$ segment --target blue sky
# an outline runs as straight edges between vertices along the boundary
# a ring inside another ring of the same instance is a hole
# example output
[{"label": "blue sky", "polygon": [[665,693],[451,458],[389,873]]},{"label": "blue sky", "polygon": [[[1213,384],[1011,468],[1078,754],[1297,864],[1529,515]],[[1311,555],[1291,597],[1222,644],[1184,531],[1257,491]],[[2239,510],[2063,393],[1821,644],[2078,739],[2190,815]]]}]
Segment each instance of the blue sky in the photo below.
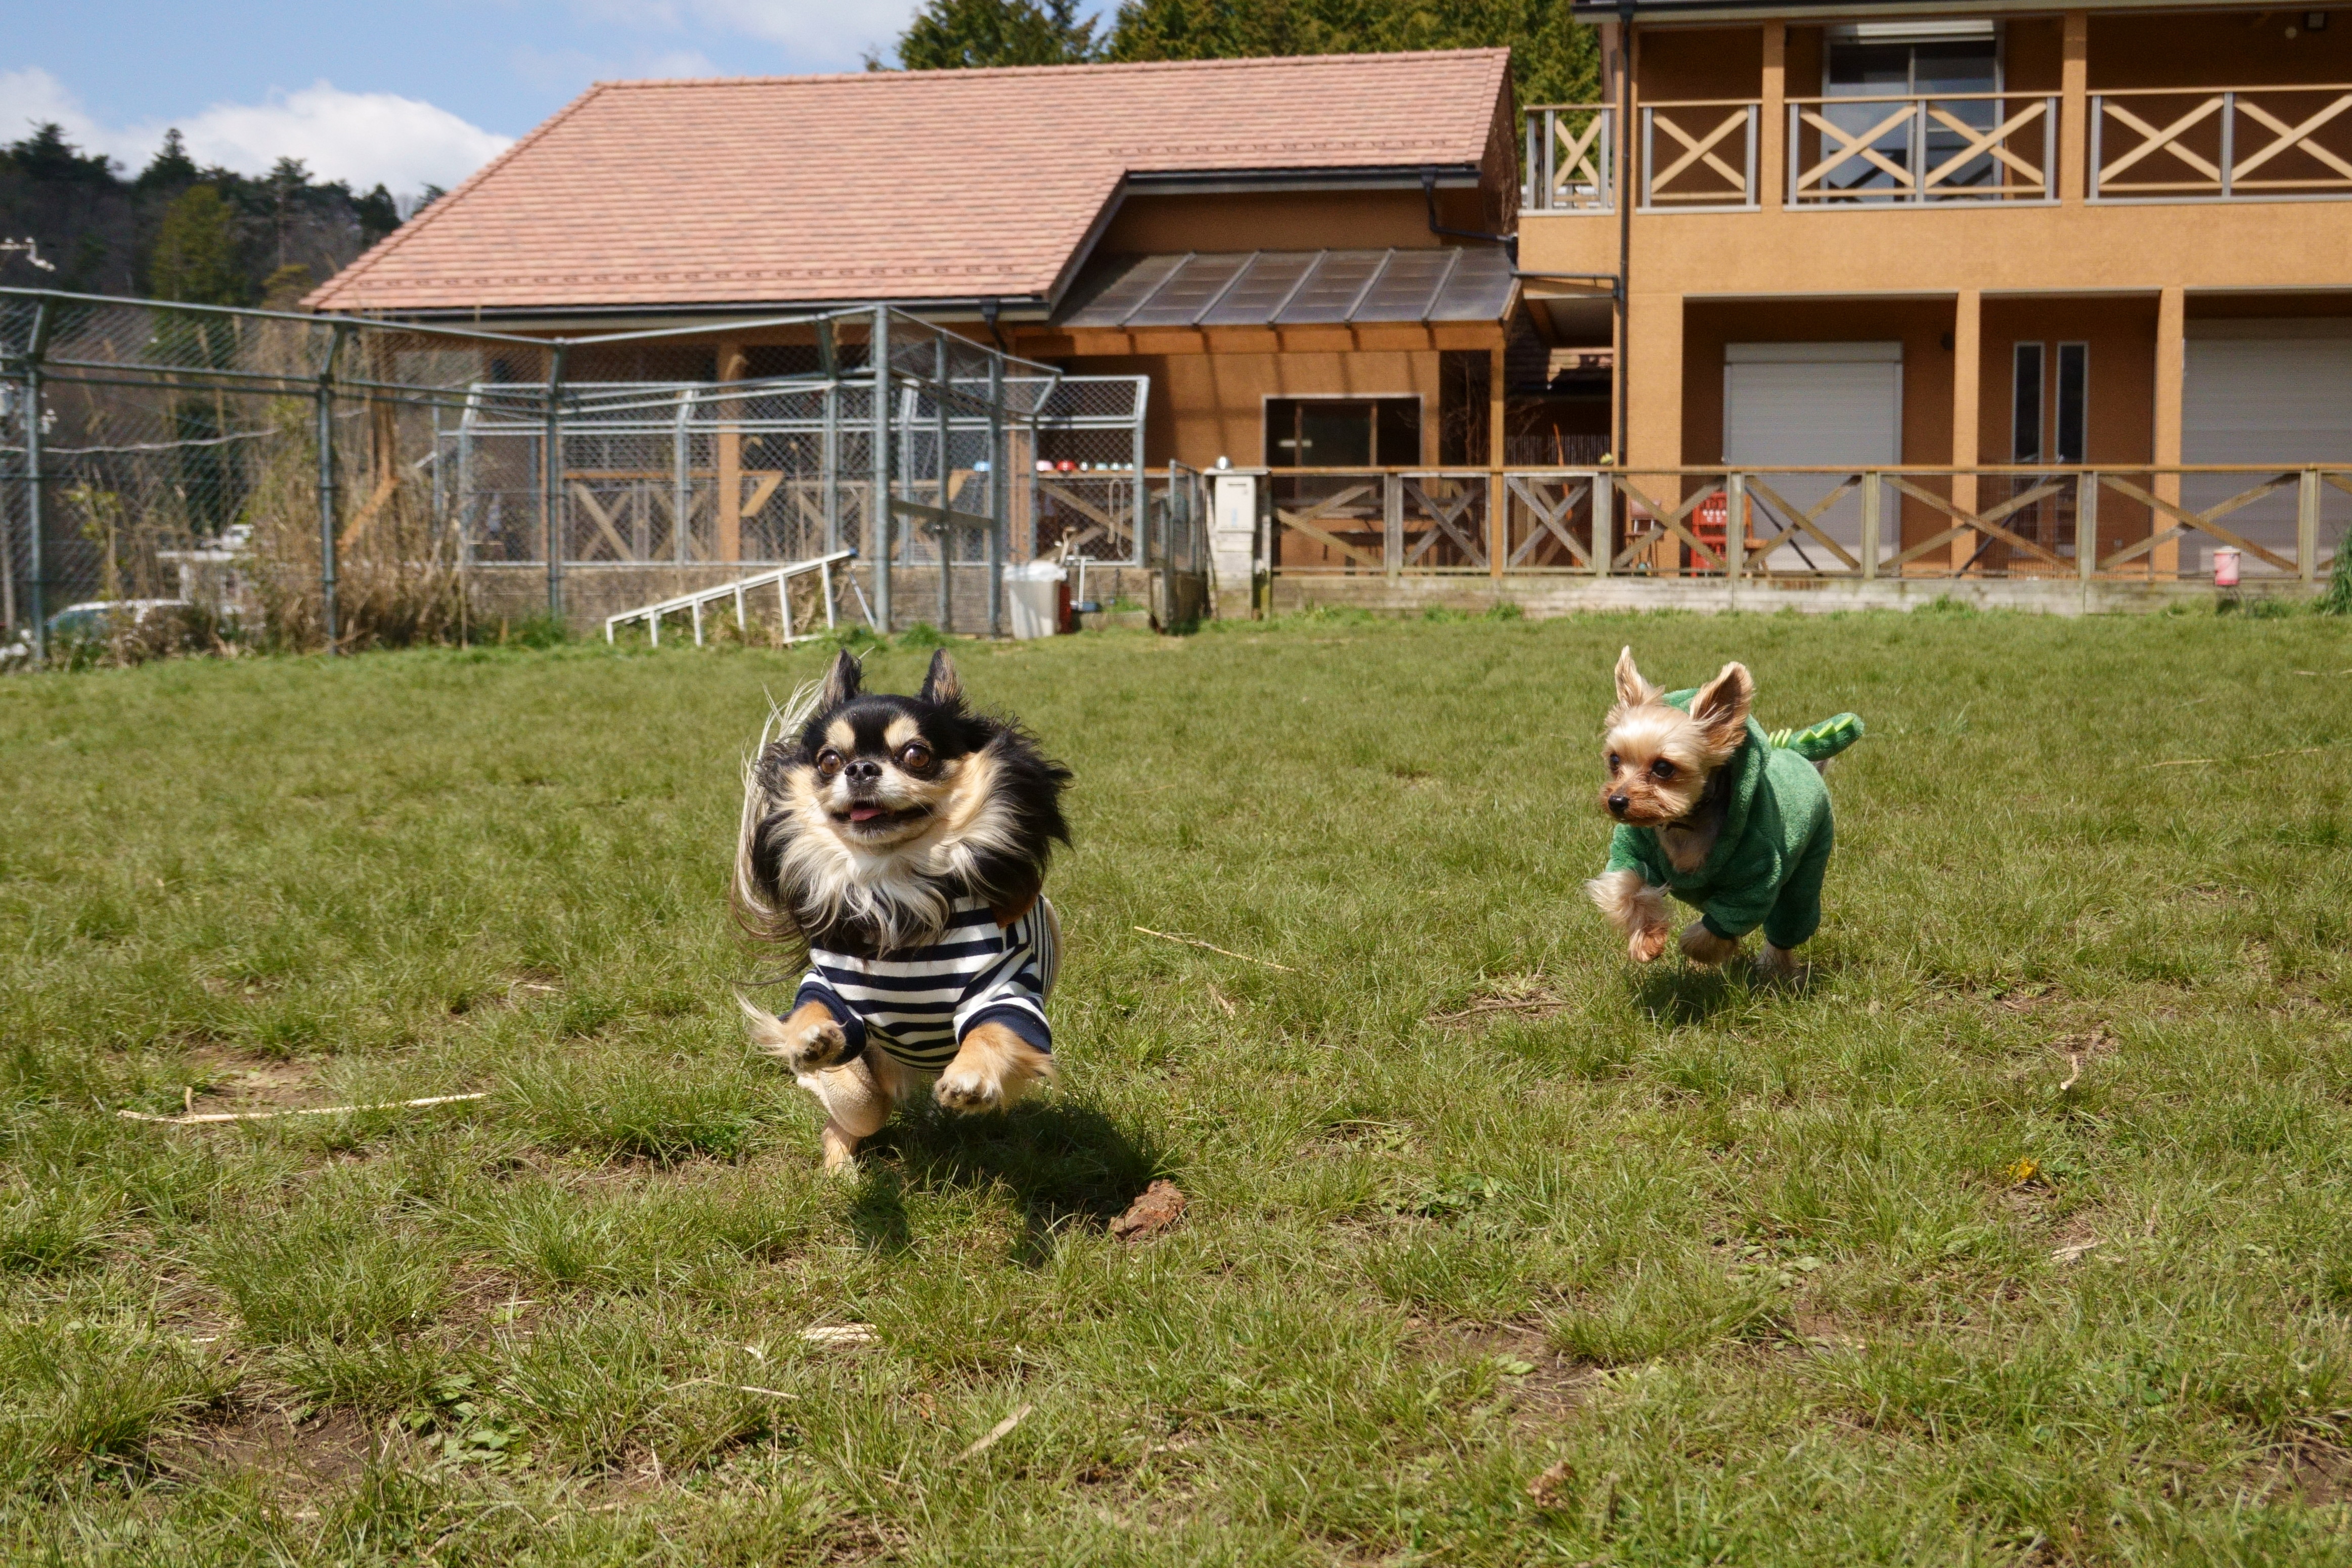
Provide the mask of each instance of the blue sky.
[{"label": "blue sky", "polygon": [[16,140],[32,121],[58,120],[80,144],[116,155],[133,172],[147,160],[166,125],[180,125],[199,159],[259,172],[279,155],[302,156],[319,175],[412,192],[429,183],[448,186],[596,79],[621,77],[725,75],[856,69],[866,48],[886,50],[914,10],[917,0],[409,0],[398,5],[265,0],[210,5],[148,0],[9,0],[0,36],[0,139]]}]

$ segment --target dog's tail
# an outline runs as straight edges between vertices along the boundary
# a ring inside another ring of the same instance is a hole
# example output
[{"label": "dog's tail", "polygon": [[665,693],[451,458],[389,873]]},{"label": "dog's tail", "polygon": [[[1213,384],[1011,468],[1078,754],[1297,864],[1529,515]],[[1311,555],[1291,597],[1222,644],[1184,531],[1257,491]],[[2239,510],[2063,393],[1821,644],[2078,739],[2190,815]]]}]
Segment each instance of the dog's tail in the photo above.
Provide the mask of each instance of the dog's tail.
[{"label": "dog's tail", "polygon": [[1864,736],[1865,727],[1861,718],[1849,711],[1796,731],[1781,730],[1769,737],[1774,747],[1791,750],[1819,768]]}]

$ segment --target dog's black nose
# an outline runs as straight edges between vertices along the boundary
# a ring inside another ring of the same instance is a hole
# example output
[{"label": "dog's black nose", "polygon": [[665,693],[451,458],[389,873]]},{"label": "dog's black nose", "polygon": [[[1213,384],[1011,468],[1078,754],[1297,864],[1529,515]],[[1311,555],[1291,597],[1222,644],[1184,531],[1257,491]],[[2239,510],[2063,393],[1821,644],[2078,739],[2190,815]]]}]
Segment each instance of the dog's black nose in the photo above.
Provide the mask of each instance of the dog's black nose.
[{"label": "dog's black nose", "polygon": [[1622,815],[1630,803],[1629,797],[1623,794],[1612,794],[1606,801],[1612,814]]},{"label": "dog's black nose", "polygon": [[870,784],[879,781],[882,772],[881,764],[876,760],[861,758],[850,761],[844,769],[845,778],[853,784]]}]

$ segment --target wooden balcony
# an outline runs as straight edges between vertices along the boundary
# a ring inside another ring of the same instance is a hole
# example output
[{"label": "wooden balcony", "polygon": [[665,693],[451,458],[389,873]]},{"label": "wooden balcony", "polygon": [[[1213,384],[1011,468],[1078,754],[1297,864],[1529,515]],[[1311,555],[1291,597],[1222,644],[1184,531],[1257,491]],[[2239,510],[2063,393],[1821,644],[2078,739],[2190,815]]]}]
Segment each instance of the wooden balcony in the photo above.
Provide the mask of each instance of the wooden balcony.
[{"label": "wooden balcony", "polygon": [[[1757,207],[1767,180],[1787,208],[2055,204],[2068,161],[2077,162],[2084,193],[2094,204],[2352,200],[2352,84],[2284,87],[2130,89],[2087,95],[2085,146],[2070,147],[2063,96],[2051,92],[1785,99],[1785,134],[1766,139],[1761,120],[1772,109],[1766,99],[1657,100],[1638,105],[1631,182],[1643,213],[1736,211]],[[1615,110],[1605,104],[1545,106],[1527,111],[1523,211],[1543,214],[1614,212],[1620,160]]]},{"label": "wooden balcony", "polygon": [[2089,167],[2091,200],[2152,202],[2342,199],[2352,195],[2352,85],[2190,89],[2149,89],[2091,95]]}]

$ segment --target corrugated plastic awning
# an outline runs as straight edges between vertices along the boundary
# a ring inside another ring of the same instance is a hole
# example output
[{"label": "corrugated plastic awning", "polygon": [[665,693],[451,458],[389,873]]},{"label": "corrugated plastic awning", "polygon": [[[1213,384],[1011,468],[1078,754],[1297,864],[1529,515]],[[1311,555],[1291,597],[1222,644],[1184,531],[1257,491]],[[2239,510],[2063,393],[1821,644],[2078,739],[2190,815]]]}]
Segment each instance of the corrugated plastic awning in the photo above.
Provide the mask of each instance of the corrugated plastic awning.
[{"label": "corrugated plastic awning", "polygon": [[1066,328],[1120,329],[1499,321],[1509,306],[1513,287],[1512,264],[1500,249],[1438,248],[1122,256],[1100,258],[1083,273],[1056,320]]}]

